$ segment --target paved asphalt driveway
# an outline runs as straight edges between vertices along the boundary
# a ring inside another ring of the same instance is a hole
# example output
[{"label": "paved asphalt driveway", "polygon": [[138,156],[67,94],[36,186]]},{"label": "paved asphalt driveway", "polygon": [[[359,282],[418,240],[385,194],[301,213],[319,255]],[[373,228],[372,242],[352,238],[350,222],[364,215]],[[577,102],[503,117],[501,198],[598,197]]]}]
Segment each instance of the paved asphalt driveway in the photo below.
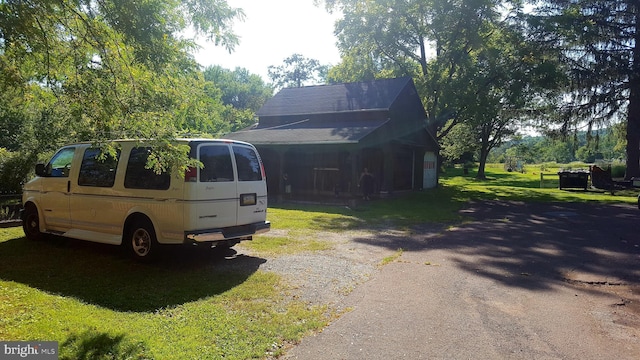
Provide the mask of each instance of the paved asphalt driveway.
[{"label": "paved asphalt driveway", "polygon": [[440,232],[418,229],[413,236],[353,240],[372,242],[391,249],[403,248],[404,252],[398,260],[383,267],[372,279],[356,288],[346,300],[351,310],[320,333],[306,338],[286,354],[285,359],[603,359],[640,359],[640,210],[633,206],[590,204],[535,204],[511,202],[478,202],[463,211],[474,220]]}]

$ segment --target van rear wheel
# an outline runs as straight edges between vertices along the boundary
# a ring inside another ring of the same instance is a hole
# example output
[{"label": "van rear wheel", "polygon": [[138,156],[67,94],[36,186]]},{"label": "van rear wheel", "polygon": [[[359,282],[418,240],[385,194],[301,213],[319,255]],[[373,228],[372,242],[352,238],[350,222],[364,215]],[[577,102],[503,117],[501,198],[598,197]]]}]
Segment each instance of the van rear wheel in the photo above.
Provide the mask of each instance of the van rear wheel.
[{"label": "van rear wheel", "polygon": [[137,221],[130,227],[127,238],[127,244],[130,251],[134,258],[142,260],[143,259],[149,259],[155,256],[158,251],[159,246],[157,242],[155,232],[152,225],[147,221]]}]

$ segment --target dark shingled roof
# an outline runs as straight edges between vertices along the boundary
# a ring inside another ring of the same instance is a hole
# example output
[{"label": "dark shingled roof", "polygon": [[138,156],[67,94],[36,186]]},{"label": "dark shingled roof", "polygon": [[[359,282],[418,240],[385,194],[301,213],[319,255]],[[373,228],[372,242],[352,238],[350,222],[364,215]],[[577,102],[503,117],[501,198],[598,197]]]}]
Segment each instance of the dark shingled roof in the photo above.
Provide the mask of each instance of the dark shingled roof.
[{"label": "dark shingled roof", "polygon": [[[315,86],[283,89],[270,99],[265,104],[257,113],[260,119],[259,123],[244,130],[228,134],[227,138],[257,144],[321,144],[358,143],[378,129],[390,135],[399,128],[412,127],[416,124],[402,122],[392,126],[389,111],[405,88],[413,83],[410,77],[394,78],[354,83]],[[421,103],[418,107],[422,110]]]},{"label": "dark shingled roof", "polygon": [[367,110],[388,110],[404,88],[412,81],[410,77],[392,78],[364,82],[304,87],[300,88],[286,88],[281,90],[262,107],[257,113],[258,117],[276,116],[305,115]]},{"label": "dark shingled roof", "polygon": [[230,134],[226,137],[231,139],[244,141],[255,144],[298,144],[302,142],[305,144],[324,144],[347,143],[356,143],[375,130],[390,120],[378,120],[352,121],[340,123],[332,122],[327,122],[308,119],[292,123],[274,127],[261,128],[258,124],[248,129]]}]

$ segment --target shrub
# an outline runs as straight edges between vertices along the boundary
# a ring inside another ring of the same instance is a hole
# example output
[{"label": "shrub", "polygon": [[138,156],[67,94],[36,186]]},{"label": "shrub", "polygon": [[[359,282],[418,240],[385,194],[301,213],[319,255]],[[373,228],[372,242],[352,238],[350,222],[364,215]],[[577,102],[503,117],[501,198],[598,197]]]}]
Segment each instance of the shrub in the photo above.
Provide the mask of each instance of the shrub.
[{"label": "shrub", "polygon": [[622,178],[625,176],[626,170],[626,165],[621,163],[615,163],[611,165],[611,174],[612,178]]},{"label": "shrub", "polygon": [[33,170],[35,160],[32,156],[23,154],[16,152],[10,152],[3,148],[0,148],[0,192],[9,193],[19,193],[22,189],[22,185],[29,177]]}]

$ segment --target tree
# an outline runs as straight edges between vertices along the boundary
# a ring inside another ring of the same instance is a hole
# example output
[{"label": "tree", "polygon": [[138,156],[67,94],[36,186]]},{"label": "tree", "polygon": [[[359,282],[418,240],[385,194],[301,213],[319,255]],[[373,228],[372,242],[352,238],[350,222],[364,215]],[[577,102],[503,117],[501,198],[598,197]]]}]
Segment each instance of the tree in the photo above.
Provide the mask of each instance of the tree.
[{"label": "tree", "polygon": [[339,47],[344,54],[357,54],[370,56],[376,76],[401,73],[413,77],[422,96],[428,118],[428,125],[434,134],[441,130],[440,136],[445,135],[447,131],[458,123],[458,117],[465,106],[463,99],[474,90],[469,89],[463,65],[470,62],[469,53],[477,48],[481,42],[480,30],[486,21],[492,21],[497,15],[494,9],[498,1],[478,1],[474,2],[454,1],[385,0],[375,1],[347,0],[326,0],[325,5],[332,11],[337,10],[343,12],[343,18],[336,23],[336,31]]},{"label": "tree", "polygon": [[234,70],[225,69],[219,66],[211,66],[204,69],[204,76],[206,81],[212,82],[215,86],[221,90],[223,103],[232,106],[237,109],[243,109],[250,110],[255,113],[259,110],[262,106],[273,94],[273,90],[270,86],[266,85],[259,75],[251,74],[246,68],[237,68]]},{"label": "tree", "polygon": [[[123,136],[156,139],[159,151],[172,148],[165,145],[180,132],[196,130],[215,133],[222,125],[222,103],[218,100],[206,99],[206,84],[190,52],[195,43],[180,35],[188,26],[231,50],[238,40],[229,28],[231,20],[243,16],[240,10],[231,8],[222,0],[163,1],[159,0],[136,1],[118,0],[42,0],[38,1],[2,0],[0,6],[0,105],[10,105],[10,111],[0,111],[0,122],[10,124],[21,124],[0,137],[8,145],[27,154],[38,154],[56,148],[62,143],[80,140],[88,140],[104,146],[107,153],[112,151],[110,140]],[[181,156],[166,156],[182,168],[190,163],[185,149],[177,149]],[[157,170],[171,165],[159,164]]]},{"label": "tree", "polygon": [[546,96],[537,91],[542,89],[541,72],[551,69],[538,66],[537,51],[518,34],[518,28],[511,23],[511,18],[498,11],[505,2],[498,0],[467,1],[463,0],[434,1],[414,0],[383,0],[373,1],[351,0],[325,0],[328,9],[342,11],[343,17],[336,25],[340,50],[348,56],[332,75],[356,76],[360,74],[371,76],[407,75],[412,76],[421,95],[427,116],[425,126],[441,140],[458,124],[465,123],[475,132],[480,148],[481,167],[477,177],[484,178],[484,164],[489,151],[513,131],[513,123],[539,108]]},{"label": "tree", "polygon": [[305,85],[313,84],[323,82],[326,78],[328,66],[320,64],[318,60],[307,58],[299,54],[294,54],[283,60],[283,65],[277,66],[272,65],[268,67],[268,74],[276,88],[291,87],[301,87]]},{"label": "tree", "polygon": [[466,124],[460,124],[453,128],[446,137],[442,138],[440,142],[441,154],[445,161],[449,163],[454,163],[464,158],[468,154],[472,155],[469,161],[473,161],[473,157],[478,151],[478,144],[475,139],[476,135],[471,127]]},{"label": "tree", "polygon": [[618,122],[626,121],[626,141],[627,167],[626,178],[640,176],[640,50],[638,46],[640,39],[640,5],[637,0],[557,0],[542,2],[528,18],[530,26],[530,34],[552,51],[561,50],[562,60],[567,66],[571,80],[566,89],[566,102],[562,108],[561,129],[565,133],[578,128],[586,123],[589,130],[593,127]]},{"label": "tree", "polygon": [[209,82],[216,91],[212,97],[221,99],[225,106],[223,117],[227,126],[224,127],[224,132],[231,132],[243,129],[255,123],[256,113],[262,106],[273,94],[273,89],[264,83],[260,75],[250,74],[248,70],[243,68],[237,68],[234,70],[225,69],[219,66],[211,66],[204,70],[204,79]]},{"label": "tree", "polygon": [[476,130],[476,138],[479,143],[479,166],[477,178],[485,179],[484,170],[489,152],[511,136],[515,135],[529,117],[538,116],[548,108],[549,102],[557,98],[556,89],[564,78],[558,70],[557,64],[538,50],[536,44],[527,42],[519,31],[515,28],[518,24],[506,20],[496,23],[487,25],[488,32],[485,36],[484,45],[478,50],[472,53],[473,61],[468,67],[473,75],[470,80],[471,87],[475,89],[475,97],[470,99],[465,121]]}]

